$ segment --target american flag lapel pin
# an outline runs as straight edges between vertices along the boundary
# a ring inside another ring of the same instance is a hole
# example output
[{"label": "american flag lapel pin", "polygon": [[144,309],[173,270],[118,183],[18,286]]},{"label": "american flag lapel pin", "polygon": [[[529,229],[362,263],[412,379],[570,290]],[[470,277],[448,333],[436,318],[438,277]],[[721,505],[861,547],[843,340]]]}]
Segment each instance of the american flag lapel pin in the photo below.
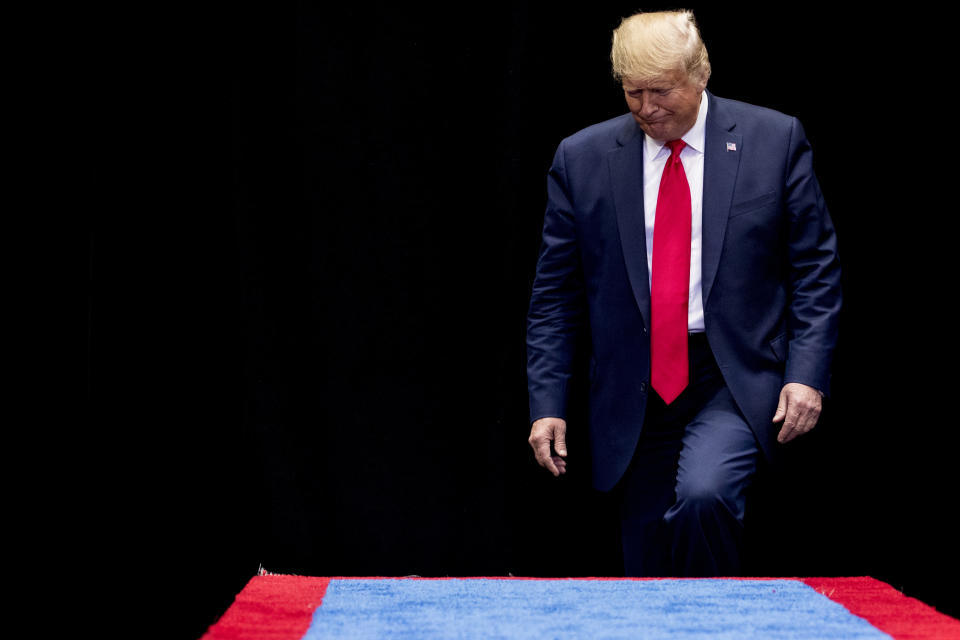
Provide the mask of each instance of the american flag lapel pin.
[{"label": "american flag lapel pin", "polygon": [[728,152],[732,151],[736,151],[736,144],[733,142],[726,142],[726,149]]}]

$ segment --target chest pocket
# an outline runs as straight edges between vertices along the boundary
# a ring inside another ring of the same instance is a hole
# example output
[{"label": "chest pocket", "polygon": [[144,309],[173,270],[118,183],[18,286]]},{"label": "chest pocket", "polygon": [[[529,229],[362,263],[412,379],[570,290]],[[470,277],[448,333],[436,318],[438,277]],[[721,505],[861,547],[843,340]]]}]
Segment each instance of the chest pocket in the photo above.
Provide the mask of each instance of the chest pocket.
[{"label": "chest pocket", "polygon": [[774,190],[762,195],[735,203],[731,208],[730,218],[749,213],[763,208],[775,202],[777,198],[777,194]]}]

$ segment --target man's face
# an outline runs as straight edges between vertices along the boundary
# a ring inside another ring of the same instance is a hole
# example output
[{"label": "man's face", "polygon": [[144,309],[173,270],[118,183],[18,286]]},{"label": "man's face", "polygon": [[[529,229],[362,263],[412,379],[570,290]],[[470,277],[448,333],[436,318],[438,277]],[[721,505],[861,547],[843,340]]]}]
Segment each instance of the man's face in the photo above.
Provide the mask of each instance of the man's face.
[{"label": "man's face", "polygon": [[683,71],[670,71],[650,81],[638,81],[625,78],[622,83],[629,110],[644,132],[659,142],[664,142],[681,138],[696,122],[702,92],[706,83],[695,82]]}]

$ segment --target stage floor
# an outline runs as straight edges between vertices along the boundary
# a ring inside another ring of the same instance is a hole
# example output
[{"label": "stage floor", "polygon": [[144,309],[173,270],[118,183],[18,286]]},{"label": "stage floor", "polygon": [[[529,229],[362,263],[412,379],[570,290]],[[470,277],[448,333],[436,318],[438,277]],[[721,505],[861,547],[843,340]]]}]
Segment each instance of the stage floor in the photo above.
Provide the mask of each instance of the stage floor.
[{"label": "stage floor", "polygon": [[206,634],[203,640],[316,640],[322,638],[549,638],[748,639],[809,639],[940,638],[960,639],[960,622],[870,577],[820,578],[749,578],[681,579],[582,578],[560,579],[481,577],[462,578],[312,577],[265,574],[253,577],[224,615]]}]

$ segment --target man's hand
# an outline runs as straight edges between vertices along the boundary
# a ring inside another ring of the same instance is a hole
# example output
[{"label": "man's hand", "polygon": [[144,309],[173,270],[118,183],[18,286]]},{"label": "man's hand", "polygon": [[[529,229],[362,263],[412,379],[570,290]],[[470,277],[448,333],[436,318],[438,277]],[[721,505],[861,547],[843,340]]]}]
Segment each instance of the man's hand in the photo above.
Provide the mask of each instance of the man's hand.
[{"label": "man's hand", "polygon": [[816,424],[822,408],[822,394],[812,387],[799,383],[787,383],[781,390],[778,407],[773,418],[774,423],[784,422],[777,439],[779,443],[785,443],[811,430]]},{"label": "man's hand", "polygon": [[[563,419],[551,417],[537,419],[533,424],[528,442],[533,449],[538,463],[549,471],[556,477],[566,472],[566,463],[565,458],[567,454],[565,441],[566,423]],[[551,455],[551,441],[554,445],[554,449],[558,455]]]}]

